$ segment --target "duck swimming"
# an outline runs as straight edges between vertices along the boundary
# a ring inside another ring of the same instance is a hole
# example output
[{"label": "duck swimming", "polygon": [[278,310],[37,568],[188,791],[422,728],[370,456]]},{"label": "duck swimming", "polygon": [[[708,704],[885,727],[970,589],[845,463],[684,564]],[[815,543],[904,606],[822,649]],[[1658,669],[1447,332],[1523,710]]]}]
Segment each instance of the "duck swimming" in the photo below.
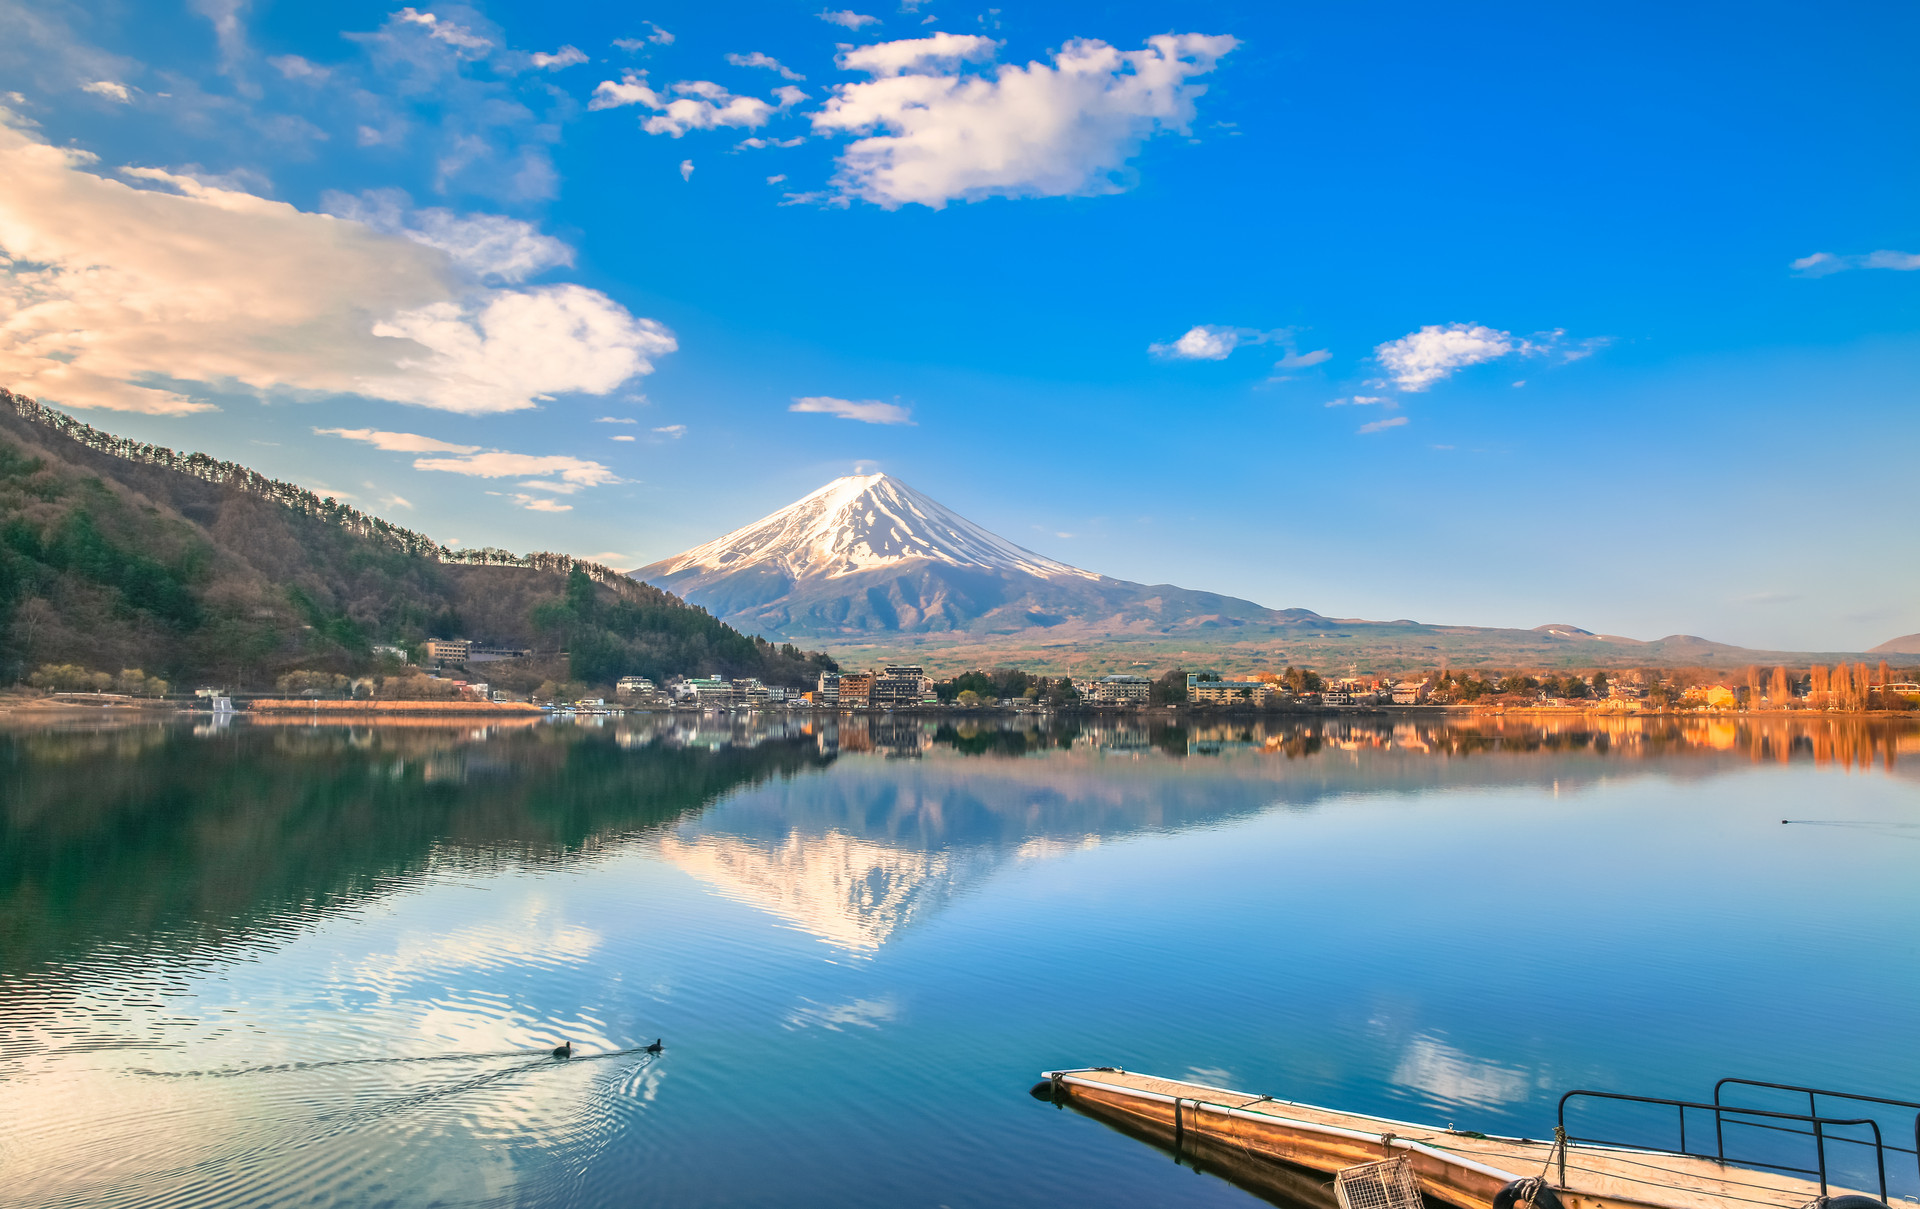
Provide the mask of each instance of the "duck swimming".
[{"label": "duck swimming", "polygon": [[571,1042],[567,1041],[552,1050],[552,1056],[561,1059],[569,1059],[572,1053]]},{"label": "duck swimming", "polygon": [[657,1038],[654,1042],[644,1047],[645,1052],[652,1054],[657,1054],[663,1051],[663,1044],[662,1040]]}]

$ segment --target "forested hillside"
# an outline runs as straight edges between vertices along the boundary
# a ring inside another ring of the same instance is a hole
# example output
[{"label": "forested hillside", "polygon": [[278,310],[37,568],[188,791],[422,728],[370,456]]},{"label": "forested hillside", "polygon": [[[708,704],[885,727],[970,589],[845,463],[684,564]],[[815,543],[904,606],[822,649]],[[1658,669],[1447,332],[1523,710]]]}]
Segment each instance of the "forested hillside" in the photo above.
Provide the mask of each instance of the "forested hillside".
[{"label": "forested hillside", "polygon": [[539,665],[586,684],[605,685],[621,675],[717,674],[758,676],[773,684],[804,685],[832,661],[742,634],[676,597],[597,565],[554,554],[515,556],[500,550],[452,551],[424,536],[237,465],[119,438],[0,389],[0,682],[17,682],[42,665],[70,664],[109,672],[136,667],[180,684],[203,681],[260,689],[292,669],[353,673],[371,666],[373,645],[457,636],[534,649]]}]

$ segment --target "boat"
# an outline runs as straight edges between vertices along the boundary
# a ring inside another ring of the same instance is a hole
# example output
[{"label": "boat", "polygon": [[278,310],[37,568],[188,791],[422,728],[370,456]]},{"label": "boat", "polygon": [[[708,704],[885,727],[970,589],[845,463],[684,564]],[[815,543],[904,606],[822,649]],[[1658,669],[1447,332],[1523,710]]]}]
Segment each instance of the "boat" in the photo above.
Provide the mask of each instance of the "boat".
[{"label": "boat", "polygon": [[[1392,1160],[1403,1160],[1428,1202],[1464,1209],[1797,1209],[1821,1203],[1825,1209],[1888,1209],[1888,1159],[1909,1156],[1920,1165],[1920,1103],[1741,1079],[1721,1080],[1708,1103],[1580,1089],[1563,1095],[1552,1139],[1501,1136],[1344,1111],[1111,1067],[1047,1070],[1032,1096],[1077,1111],[1173,1153],[1174,1159],[1282,1205],[1329,1209],[1337,1204],[1331,1176]],[[1677,1147],[1620,1144],[1573,1133],[1595,1119],[1592,1109],[1622,1106],[1659,1112],[1664,1122],[1679,1122]],[[1723,1099],[1738,1087],[1806,1097],[1807,1112],[1745,1107]],[[1912,1149],[1887,1140],[1878,1118],[1891,1109],[1915,1112]],[[1878,1187],[1862,1190],[1837,1184],[1838,1171],[1857,1172],[1870,1152]],[[1778,1150],[1788,1134],[1812,1156]],[[1755,1139],[1776,1145],[1762,1162],[1755,1155]],[[1687,1146],[1690,1120],[1696,1147]]]}]

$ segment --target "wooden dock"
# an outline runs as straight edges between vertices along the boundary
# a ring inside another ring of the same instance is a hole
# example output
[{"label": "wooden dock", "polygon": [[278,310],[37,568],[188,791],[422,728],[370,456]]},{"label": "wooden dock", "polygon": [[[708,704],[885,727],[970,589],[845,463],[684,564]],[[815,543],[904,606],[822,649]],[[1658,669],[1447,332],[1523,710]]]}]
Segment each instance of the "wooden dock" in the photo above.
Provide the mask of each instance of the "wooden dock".
[{"label": "wooden dock", "polygon": [[[1330,1176],[1343,1168],[1406,1154],[1428,1197],[1459,1209],[1490,1209],[1496,1194],[1515,1179],[1544,1177],[1568,1209],[1801,1209],[1821,1195],[1816,1182],[1681,1154],[1575,1143],[1567,1148],[1564,1185],[1555,1142],[1482,1135],[1330,1109],[1204,1085],[1104,1068],[1044,1072],[1055,1103],[1067,1105],[1270,1199],[1311,1207],[1334,1206]],[[1854,1192],[1834,1186],[1831,1196]]]}]

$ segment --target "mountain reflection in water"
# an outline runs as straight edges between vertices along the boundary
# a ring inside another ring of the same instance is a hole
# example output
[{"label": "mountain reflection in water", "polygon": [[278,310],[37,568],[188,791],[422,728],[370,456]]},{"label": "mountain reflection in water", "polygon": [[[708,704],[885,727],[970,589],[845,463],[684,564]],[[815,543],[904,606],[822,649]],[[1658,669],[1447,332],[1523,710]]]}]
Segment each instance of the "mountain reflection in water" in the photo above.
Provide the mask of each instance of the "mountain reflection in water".
[{"label": "mountain reflection in water", "polygon": [[[1389,1114],[1538,1130],[1556,1089],[1583,1083],[1689,1095],[1704,1071],[1846,1084],[1920,1074],[1888,1041],[1910,1022],[1912,901],[1913,824],[1920,727],[1864,718],[1340,717],[1182,722],[893,715],[642,716],[510,725],[155,724],[0,728],[0,1116],[33,1123],[0,1140],[1,1204],[264,1203],[319,1186],[341,1203],[780,1204],[1234,1203],[1206,1181],[1171,1182],[1158,1155],[1021,1095],[1042,1065],[1110,1062]],[[1833,1019],[1800,992],[1827,983],[1856,988]],[[562,1038],[608,1058],[557,1067],[539,1056]],[[669,1051],[657,1065],[619,1056],[665,1033]],[[1780,817],[1848,825],[1789,833]],[[913,1099],[932,1071],[939,1102]],[[1845,873],[1847,902],[1823,892]]]}]

